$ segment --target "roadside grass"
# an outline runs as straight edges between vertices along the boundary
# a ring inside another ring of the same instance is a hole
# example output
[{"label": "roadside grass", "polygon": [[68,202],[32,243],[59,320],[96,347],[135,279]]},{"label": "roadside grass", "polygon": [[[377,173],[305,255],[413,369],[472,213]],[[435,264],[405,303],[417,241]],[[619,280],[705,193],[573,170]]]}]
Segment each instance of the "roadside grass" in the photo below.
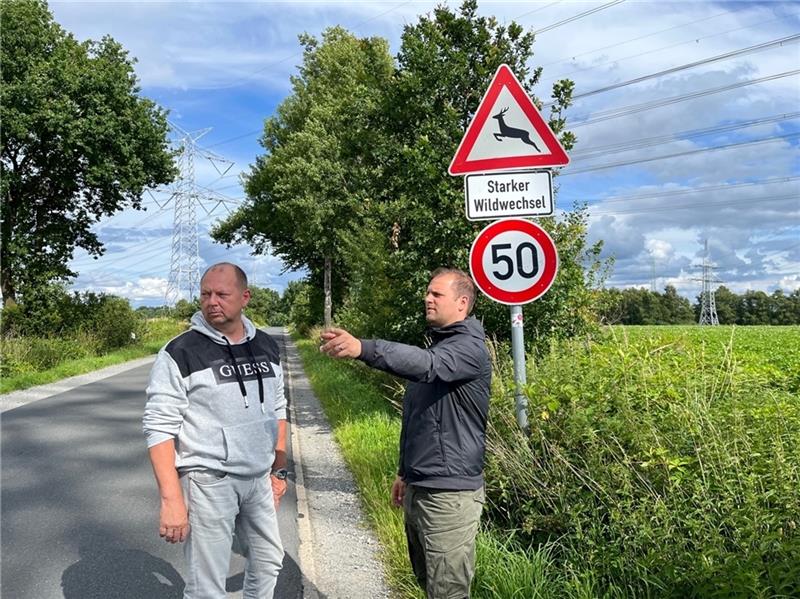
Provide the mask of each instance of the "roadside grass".
[{"label": "roadside grass", "polygon": [[187,322],[170,319],[152,319],[147,321],[142,339],[135,344],[100,355],[95,355],[96,346],[91,335],[84,335],[74,338],[33,339],[21,337],[8,338],[0,340],[1,353],[3,362],[15,364],[17,373],[0,378],[0,394],[50,383],[69,377],[87,373],[102,368],[122,363],[156,353],[166,342],[186,329]]}]

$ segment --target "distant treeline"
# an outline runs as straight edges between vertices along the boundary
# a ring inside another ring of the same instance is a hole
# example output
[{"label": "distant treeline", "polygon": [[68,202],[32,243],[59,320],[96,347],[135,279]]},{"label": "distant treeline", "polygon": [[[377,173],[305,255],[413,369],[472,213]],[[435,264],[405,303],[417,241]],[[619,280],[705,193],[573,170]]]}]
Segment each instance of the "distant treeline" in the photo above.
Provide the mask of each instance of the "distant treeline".
[{"label": "distant treeline", "polygon": [[[612,324],[646,325],[659,324],[688,324],[698,321],[701,309],[700,297],[692,304],[689,300],[679,295],[673,286],[667,286],[663,293],[650,291],[643,288],[605,289],[599,292],[600,296],[598,303],[599,315],[602,322]],[[770,294],[760,291],[748,291],[740,295],[723,286],[717,288],[714,295],[719,324],[756,325],[800,325],[800,288],[788,294],[779,289]]]}]

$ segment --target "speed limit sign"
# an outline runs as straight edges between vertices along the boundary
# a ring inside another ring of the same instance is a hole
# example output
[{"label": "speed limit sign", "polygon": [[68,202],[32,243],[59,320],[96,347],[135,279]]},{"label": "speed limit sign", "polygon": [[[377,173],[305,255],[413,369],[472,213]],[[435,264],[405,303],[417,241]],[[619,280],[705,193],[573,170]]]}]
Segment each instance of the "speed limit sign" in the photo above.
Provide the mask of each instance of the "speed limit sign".
[{"label": "speed limit sign", "polygon": [[554,281],[558,267],[558,255],[554,242],[543,228],[530,221],[519,219],[507,219],[494,222],[483,229],[472,244],[469,261],[472,278],[483,293],[497,302],[510,305],[522,305],[538,299],[549,289]]}]

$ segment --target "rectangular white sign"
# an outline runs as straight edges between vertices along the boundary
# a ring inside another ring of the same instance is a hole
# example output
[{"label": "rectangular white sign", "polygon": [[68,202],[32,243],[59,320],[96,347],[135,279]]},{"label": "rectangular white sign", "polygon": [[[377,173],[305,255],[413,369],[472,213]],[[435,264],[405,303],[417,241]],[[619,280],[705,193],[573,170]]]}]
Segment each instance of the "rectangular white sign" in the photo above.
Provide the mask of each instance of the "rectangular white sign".
[{"label": "rectangular white sign", "polygon": [[485,220],[512,217],[525,217],[550,216],[554,213],[552,186],[552,176],[550,171],[520,171],[489,174],[466,175],[465,181],[466,215],[469,220]]}]

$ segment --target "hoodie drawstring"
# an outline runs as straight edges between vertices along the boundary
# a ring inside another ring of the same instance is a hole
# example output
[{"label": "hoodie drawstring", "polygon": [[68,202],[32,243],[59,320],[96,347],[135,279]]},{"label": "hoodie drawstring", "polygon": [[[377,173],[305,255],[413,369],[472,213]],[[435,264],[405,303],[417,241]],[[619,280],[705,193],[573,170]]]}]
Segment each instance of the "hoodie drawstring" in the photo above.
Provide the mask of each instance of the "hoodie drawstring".
[{"label": "hoodie drawstring", "polygon": [[252,363],[257,375],[258,382],[259,396],[262,413],[265,412],[264,399],[264,394],[263,379],[261,371],[257,364],[255,356],[251,346],[249,337],[247,337],[245,343],[251,359]]},{"label": "hoodie drawstring", "polygon": [[[232,367],[236,376],[240,390],[244,400],[245,408],[249,408],[246,389],[242,378],[237,366],[237,363],[229,340],[223,335],[231,361]],[[260,383],[259,388],[262,397],[261,401],[263,405],[263,395]],[[259,372],[259,382],[261,382],[261,377]]]}]

